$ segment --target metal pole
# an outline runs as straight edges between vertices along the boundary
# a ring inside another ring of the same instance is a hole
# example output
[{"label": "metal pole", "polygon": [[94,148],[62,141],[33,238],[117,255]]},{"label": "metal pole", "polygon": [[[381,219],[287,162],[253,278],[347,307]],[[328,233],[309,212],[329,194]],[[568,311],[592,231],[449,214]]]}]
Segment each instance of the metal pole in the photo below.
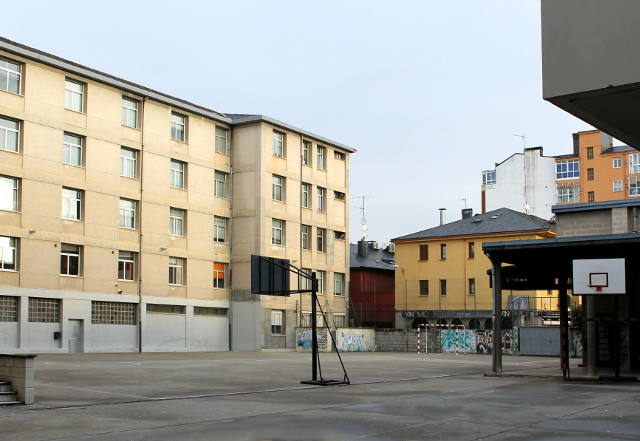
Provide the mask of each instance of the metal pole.
[{"label": "metal pole", "polygon": [[570,374],[569,371],[569,340],[568,317],[567,286],[567,276],[564,271],[560,273],[559,282],[559,296],[560,318],[560,339],[561,367],[563,374],[563,378],[568,379]]},{"label": "metal pole", "polygon": [[316,273],[312,271],[311,277],[312,289],[311,296],[312,308],[311,315],[312,337],[312,380],[317,382],[318,354],[317,329],[317,320],[316,316],[317,308],[316,310],[317,297],[318,281],[316,277]]},{"label": "metal pole", "polygon": [[493,339],[492,362],[492,372],[502,372],[501,324],[502,302],[502,269],[500,261],[492,261],[493,265],[492,273],[493,289],[493,310],[492,317]]},{"label": "metal pole", "polygon": [[597,376],[597,340],[598,336],[597,331],[597,324],[595,320],[595,297],[592,295],[587,295],[582,298],[587,300],[582,303],[586,306],[586,316],[587,324],[586,322],[587,336],[587,363],[588,375],[593,376]]},{"label": "metal pole", "polygon": [[619,329],[619,296],[614,294],[614,314],[613,329],[614,355],[613,359],[614,363],[614,377],[620,377],[620,349],[621,347],[619,338],[620,334]]}]

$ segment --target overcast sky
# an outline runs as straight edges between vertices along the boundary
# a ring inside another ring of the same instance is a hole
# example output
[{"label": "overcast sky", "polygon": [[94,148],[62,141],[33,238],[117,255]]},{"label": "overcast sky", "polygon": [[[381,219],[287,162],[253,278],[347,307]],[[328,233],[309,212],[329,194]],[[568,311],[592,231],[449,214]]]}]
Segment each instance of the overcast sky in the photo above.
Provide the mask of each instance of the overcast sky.
[{"label": "overcast sky", "polygon": [[369,239],[381,242],[437,225],[439,207],[447,207],[449,221],[458,219],[466,197],[467,206],[479,212],[481,171],[522,149],[522,139],[512,135],[525,134],[527,146],[543,145],[546,156],[571,152],[571,133],[591,127],[541,99],[540,0],[354,1],[247,0],[203,1],[23,1],[4,4],[4,16],[16,18],[2,21],[2,36],[223,112],[265,114],[359,149],[351,158],[351,242],[360,237],[360,196],[365,196]]}]

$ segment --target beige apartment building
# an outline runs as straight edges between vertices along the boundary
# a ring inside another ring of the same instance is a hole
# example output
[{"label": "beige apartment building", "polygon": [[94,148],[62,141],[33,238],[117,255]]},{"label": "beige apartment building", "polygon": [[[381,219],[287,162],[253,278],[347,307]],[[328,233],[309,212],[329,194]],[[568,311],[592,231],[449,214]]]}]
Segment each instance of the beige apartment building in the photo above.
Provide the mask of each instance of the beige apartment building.
[{"label": "beige apartment building", "polygon": [[[321,301],[331,327],[347,324],[349,156],[355,149],[265,116],[223,114],[7,40],[0,38],[0,351],[49,352],[252,350],[295,348],[295,327],[308,325],[310,306],[308,294],[285,297],[259,296],[249,294],[251,253],[290,259],[292,264],[320,276],[322,289]],[[299,286],[294,276],[291,288]]]}]

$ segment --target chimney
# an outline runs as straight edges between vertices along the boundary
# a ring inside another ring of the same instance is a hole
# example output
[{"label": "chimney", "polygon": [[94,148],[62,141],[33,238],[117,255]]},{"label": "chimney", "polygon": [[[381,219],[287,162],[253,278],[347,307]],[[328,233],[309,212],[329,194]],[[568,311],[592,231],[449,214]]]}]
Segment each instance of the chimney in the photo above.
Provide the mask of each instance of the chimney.
[{"label": "chimney", "polygon": [[440,225],[444,225],[446,222],[446,208],[439,208],[440,220]]},{"label": "chimney", "polygon": [[473,209],[471,208],[466,208],[461,210],[462,215],[462,219],[467,219],[472,217],[473,213]]},{"label": "chimney", "polygon": [[368,247],[369,249],[368,242],[362,239],[358,241],[358,256],[361,257],[367,257],[368,253]]}]

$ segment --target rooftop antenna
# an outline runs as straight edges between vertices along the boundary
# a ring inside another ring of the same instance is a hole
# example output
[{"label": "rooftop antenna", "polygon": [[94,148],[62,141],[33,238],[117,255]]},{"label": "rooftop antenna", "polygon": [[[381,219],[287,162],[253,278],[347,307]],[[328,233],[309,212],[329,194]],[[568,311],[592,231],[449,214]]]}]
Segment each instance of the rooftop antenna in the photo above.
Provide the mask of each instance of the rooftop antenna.
[{"label": "rooftop antenna", "polygon": [[363,195],[361,196],[357,196],[353,198],[356,199],[361,199],[361,206],[357,208],[361,211],[362,215],[361,220],[361,239],[365,242],[368,236],[368,228],[365,213],[366,215],[365,204],[365,200],[370,197]]},{"label": "rooftop antenna", "polygon": [[459,200],[464,201],[464,208],[467,209],[467,199],[468,198],[464,197]]},{"label": "rooftop antenna", "polygon": [[522,139],[523,147],[523,149],[526,148],[526,138],[524,134],[513,134],[513,136],[518,137]]}]

